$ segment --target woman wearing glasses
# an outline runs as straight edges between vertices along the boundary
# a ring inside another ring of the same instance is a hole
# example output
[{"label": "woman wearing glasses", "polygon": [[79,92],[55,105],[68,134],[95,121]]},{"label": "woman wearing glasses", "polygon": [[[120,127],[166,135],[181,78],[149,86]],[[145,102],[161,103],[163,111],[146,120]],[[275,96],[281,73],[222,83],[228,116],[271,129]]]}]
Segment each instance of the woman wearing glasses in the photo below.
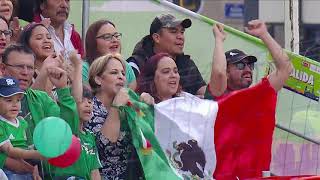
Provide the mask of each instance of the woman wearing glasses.
[{"label": "woman wearing glasses", "polygon": [[[121,53],[121,38],[122,34],[118,32],[115,26],[111,21],[107,20],[99,20],[90,25],[87,31],[85,41],[86,61],[83,65],[83,74],[82,72],[84,82],[88,82],[88,71],[89,67],[95,59],[101,56],[105,55],[109,53]],[[136,79],[133,71],[131,67],[125,62],[126,68],[126,80],[127,80],[126,84],[129,88],[134,89],[136,88]]]},{"label": "woman wearing glasses", "polygon": [[[7,46],[9,45],[11,36],[12,36],[12,34],[11,30],[9,30],[7,19],[2,16],[0,16],[0,64],[2,61],[2,54]],[[0,77],[2,76],[2,72],[0,70]]]}]

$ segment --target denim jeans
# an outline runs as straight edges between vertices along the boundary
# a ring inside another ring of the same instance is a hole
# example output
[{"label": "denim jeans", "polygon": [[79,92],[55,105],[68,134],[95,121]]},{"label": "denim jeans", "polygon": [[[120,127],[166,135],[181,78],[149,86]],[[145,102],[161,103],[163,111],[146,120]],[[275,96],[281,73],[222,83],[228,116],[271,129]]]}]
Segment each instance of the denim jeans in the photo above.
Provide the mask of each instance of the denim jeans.
[{"label": "denim jeans", "polygon": [[33,179],[31,174],[19,174],[13,171],[7,169],[3,169],[3,170],[6,175],[8,179],[9,180],[33,180]]}]

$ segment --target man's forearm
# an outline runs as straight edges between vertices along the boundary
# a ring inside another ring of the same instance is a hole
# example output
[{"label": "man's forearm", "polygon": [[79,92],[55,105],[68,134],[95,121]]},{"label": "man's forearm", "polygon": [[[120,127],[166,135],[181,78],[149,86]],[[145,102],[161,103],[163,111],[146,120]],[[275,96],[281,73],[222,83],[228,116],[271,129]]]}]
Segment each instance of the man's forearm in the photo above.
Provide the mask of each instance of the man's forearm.
[{"label": "man's forearm", "polygon": [[288,67],[291,63],[287,54],[284,50],[272,37],[269,33],[266,33],[266,34],[259,38],[264,42],[270,52],[272,57],[273,57],[274,62],[277,69],[280,69]]},{"label": "man's forearm", "polygon": [[8,155],[8,156],[19,159],[40,159],[41,156],[40,155],[36,150],[27,150],[19,148],[17,148],[12,146],[8,148],[7,148],[6,152]]},{"label": "man's forearm", "polygon": [[267,34],[262,37],[261,38],[267,47],[271,54],[273,59],[274,65],[275,63],[276,68],[268,77],[269,80],[272,87],[277,91],[278,91],[282,88],[286,81],[289,77],[293,68],[292,64],[287,54],[281,47],[271,36],[269,33],[265,33]]},{"label": "man's forearm", "polygon": [[209,84],[210,90],[213,94],[215,96],[219,96],[223,94],[226,88],[227,84],[226,67],[227,67],[226,62],[226,58],[224,52],[223,45],[223,41],[221,40],[216,39],[215,42],[215,46],[212,63],[211,75]]},{"label": "man's forearm", "polygon": [[72,95],[77,103],[81,102],[82,100],[83,87],[82,82],[82,64],[78,65],[77,65],[74,70],[74,76],[72,84]]},{"label": "man's forearm", "polygon": [[12,159],[14,158],[7,157],[5,163],[5,168],[9,169],[10,170],[14,171],[18,173],[32,173],[33,171],[33,166],[32,166],[26,162],[22,160]]}]

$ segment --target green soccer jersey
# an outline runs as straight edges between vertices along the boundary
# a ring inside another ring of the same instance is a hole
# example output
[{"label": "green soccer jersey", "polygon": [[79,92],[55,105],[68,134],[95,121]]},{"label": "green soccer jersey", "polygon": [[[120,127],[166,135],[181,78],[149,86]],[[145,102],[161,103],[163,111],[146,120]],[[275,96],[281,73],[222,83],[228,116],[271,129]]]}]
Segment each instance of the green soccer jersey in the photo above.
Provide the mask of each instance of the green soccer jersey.
[{"label": "green soccer jersey", "polygon": [[75,176],[84,178],[88,180],[90,180],[92,170],[98,169],[102,167],[99,159],[94,136],[91,132],[86,131],[83,133],[79,133],[79,135],[81,143],[81,148],[82,148],[80,157],[79,158],[73,165],[66,168],[61,168],[51,167],[53,172],[54,176],[58,177],[61,176],[65,177],[66,176]]},{"label": "green soccer jersey", "polygon": [[0,145],[2,145],[7,142],[10,141],[13,147],[16,147],[26,149],[27,147],[27,143],[26,130],[28,126],[27,122],[23,119],[20,119],[16,118],[16,123],[9,121],[3,117],[1,115],[0,117]]}]

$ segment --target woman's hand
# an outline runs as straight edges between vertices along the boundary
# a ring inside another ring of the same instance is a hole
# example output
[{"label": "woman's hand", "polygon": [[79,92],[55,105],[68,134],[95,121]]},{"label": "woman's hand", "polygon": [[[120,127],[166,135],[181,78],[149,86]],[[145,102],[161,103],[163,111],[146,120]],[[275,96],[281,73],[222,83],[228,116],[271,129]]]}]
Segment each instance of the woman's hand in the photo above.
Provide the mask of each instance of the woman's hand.
[{"label": "woman's hand", "polygon": [[82,66],[82,63],[80,54],[78,54],[77,50],[72,50],[74,51],[70,51],[68,54],[69,59],[72,64],[72,65],[76,67],[77,66]]},{"label": "woman's hand", "polygon": [[121,88],[117,94],[115,96],[111,105],[109,113],[101,129],[101,133],[112,142],[117,142],[118,139],[120,135],[120,126],[121,128],[120,117],[118,107],[119,107],[123,106],[127,104],[129,100],[129,96],[126,88]]},{"label": "woman's hand", "polygon": [[78,54],[76,50],[72,50],[74,51],[70,51],[67,56],[70,61],[70,62],[65,61],[64,64],[64,68],[67,72],[68,77],[72,83],[77,77],[77,76],[81,76],[82,70],[82,61],[79,54]]},{"label": "woman's hand", "polygon": [[58,67],[62,67],[63,61],[64,60],[60,58],[62,57],[57,56],[54,52],[53,54],[49,55],[43,62],[42,66],[40,70],[40,71],[42,74],[44,70],[46,72],[48,68]]},{"label": "woman's hand", "polygon": [[48,68],[48,76],[52,84],[58,88],[62,88],[67,87],[67,72],[64,70],[58,67],[54,67],[52,68]]},{"label": "woman's hand", "polygon": [[154,98],[148,93],[143,92],[140,96],[140,101],[147,103],[145,104],[154,105],[155,103]]},{"label": "woman's hand", "polygon": [[113,100],[112,105],[113,106],[118,107],[123,106],[127,104],[129,100],[129,97],[127,89],[123,88],[121,88],[119,92],[116,95]]}]

